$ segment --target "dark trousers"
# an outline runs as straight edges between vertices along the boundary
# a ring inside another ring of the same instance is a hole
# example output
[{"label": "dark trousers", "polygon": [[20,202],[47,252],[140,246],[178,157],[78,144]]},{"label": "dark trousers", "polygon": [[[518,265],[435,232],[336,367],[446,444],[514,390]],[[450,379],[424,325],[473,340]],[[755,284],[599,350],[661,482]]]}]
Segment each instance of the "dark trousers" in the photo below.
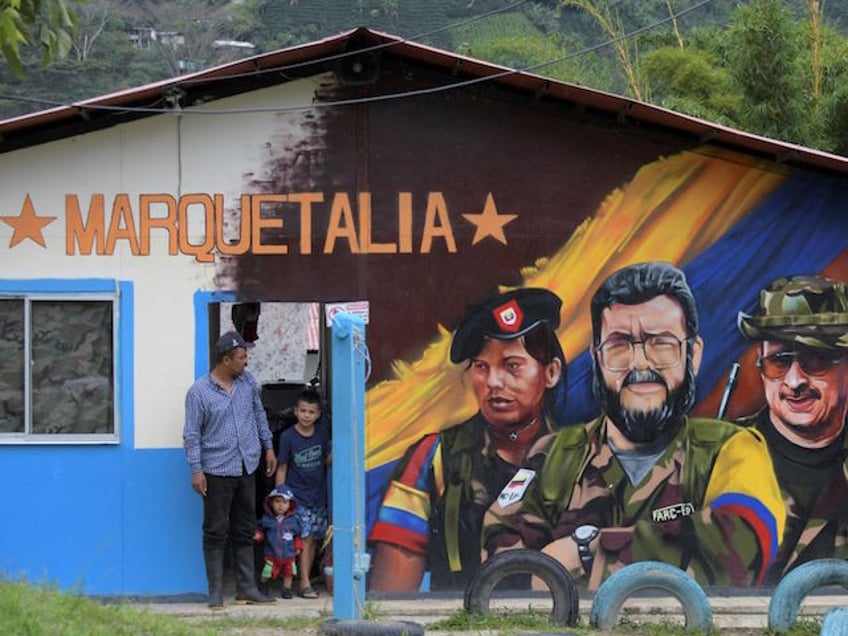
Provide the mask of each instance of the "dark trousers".
[{"label": "dark trousers", "polygon": [[207,493],[204,500],[203,541],[204,549],[220,550],[223,555],[229,537],[233,547],[246,546],[253,546],[256,523],[256,500],[255,473],[238,477],[221,477],[207,474]]}]

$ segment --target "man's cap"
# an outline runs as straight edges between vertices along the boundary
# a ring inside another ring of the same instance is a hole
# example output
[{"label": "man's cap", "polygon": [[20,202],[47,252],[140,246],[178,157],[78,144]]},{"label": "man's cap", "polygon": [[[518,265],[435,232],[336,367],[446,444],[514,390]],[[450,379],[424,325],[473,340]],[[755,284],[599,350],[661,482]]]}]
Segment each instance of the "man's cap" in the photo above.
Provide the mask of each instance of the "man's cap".
[{"label": "man's cap", "polygon": [[280,485],[273,488],[267,496],[267,498],[281,497],[286,500],[290,501],[294,499],[294,494],[288,486],[284,485]]},{"label": "man's cap", "polygon": [[245,341],[239,333],[235,331],[229,331],[221,335],[216,344],[216,349],[219,354],[225,354],[237,348],[246,348],[247,346]]},{"label": "man's cap", "polygon": [[481,304],[470,308],[460,323],[454,334],[450,350],[450,359],[454,364],[469,359],[482,349],[484,338],[488,337],[503,340],[515,339],[525,334],[540,324],[547,323],[554,330],[559,326],[562,301],[556,294],[544,288],[523,288],[506,292],[493,297]]},{"label": "man's cap", "polygon": [[848,350],[848,287],[843,283],[816,276],[790,276],[775,280],[762,290],[755,311],[750,315],[740,311],[737,320],[738,327],[745,337],[752,340],[771,340],[793,343],[810,348],[833,350]]}]

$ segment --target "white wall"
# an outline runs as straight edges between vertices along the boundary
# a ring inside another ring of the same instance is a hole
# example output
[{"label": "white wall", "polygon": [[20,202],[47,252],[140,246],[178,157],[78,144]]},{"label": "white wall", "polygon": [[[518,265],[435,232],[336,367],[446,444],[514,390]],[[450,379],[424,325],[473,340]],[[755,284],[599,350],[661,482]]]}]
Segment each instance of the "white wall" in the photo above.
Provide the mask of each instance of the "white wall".
[{"label": "white wall", "polygon": [[[59,217],[42,230],[46,248],[27,238],[10,249],[13,227],[0,222],[0,277],[20,279],[43,278],[112,278],[132,281],[135,286],[135,421],[134,444],[136,448],[180,448],[184,393],[193,380],[195,351],[193,293],[199,290],[227,289],[228,280],[220,275],[219,262],[201,263],[192,255],[168,253],[169,237],[164,228],[150,231],[150,255],[133,255],[126,240],[117,240],[114,255],[66,255],[65,196],[77,194],[85,218],[92,194],[104,194],[107,224],[116,194],[127,193],[138,229],[138,195],[165,193],[175,198],[192,193],[221,194],[230,218],[238,218],[239,195],[247,191],[246,181],[259,167],[268,138],[283,135],[294,141],[303,134],[302,111],[282,114],[273,108],[311,104],[318,78],[222,100],[195,109],[208,114],[167,114],[84,135],[0,155],[0,216],[17,217],[28,194],[37,215]],[[199,212],[189,215],[189,243],[202,244],[207,228]],[[290,366],[285,373],[297,372]]]}]

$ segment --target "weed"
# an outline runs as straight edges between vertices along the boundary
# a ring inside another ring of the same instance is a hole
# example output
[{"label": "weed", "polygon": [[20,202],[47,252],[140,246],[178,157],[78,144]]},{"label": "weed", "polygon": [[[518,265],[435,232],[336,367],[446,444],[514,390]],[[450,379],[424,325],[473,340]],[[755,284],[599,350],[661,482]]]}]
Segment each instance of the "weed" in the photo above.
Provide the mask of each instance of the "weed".
[{"label": "weed", "polygon": [[557,631],[561,630],[561,626],[554,622],[549,615],[531,611],[525,612],[504,612],[479,614],[462,611],[447,618],[429,624],[427,629],[437,631],[497,630],[502,633],[509,633],[516,630]]}]

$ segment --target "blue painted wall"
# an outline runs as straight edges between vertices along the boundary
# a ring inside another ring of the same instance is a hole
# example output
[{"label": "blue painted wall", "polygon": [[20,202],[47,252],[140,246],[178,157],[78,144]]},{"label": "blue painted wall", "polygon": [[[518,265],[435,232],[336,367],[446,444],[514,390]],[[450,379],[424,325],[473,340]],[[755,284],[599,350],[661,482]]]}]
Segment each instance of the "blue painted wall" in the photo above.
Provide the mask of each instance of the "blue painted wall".
[{"label": "blue painted wall", "polygon": [[120,444],[0,445],[0,487],[2,494],[2,519],[0,523],[0,571],[4,576],[53,585],[60,589],[98,595],[181,594],[206,590],[200,542],[201,503],[190,487],[187,466],[181,449],[141,450],[134,449],[134,312],[132,283],[109,280],[0,280],[0,293],[72,293],[120,291],[117,374]]}]

